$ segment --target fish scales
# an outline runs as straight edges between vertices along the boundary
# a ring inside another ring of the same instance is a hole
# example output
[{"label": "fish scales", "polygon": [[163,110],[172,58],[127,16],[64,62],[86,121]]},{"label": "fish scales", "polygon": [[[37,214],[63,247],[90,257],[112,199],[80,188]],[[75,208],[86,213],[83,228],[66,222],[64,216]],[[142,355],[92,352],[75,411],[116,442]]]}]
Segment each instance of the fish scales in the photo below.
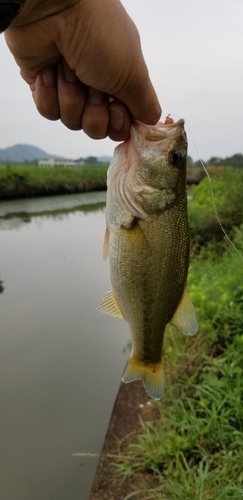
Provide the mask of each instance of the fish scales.
[{"label": "fish scales", "polygon": [[[187,268],[184,264],[184,260],[188,260],[189,253],[188,240],[181,229],[181,217],[176,218],[177,222],[169,231],[166,212],[158,218],[147,223],[147,221],[140,220],[133,230],[135,236],[131,238],[130,230],[125,229],[111,232],[117,251],[110,254],[110,261],[112,281],[112,285],[123,316],[135,333],[133,347],[140,359],[152,362],[158,362],[161,358],[162,352],[163,332],[166,325],[172,317],[180,299],[184,288]],[[172,268],[169,263],[173,257],[175,264]],[[134,252],[134,239],[138,251]]]},{"label": "fish scales", "polygon": [[187,335],[193,335],[197,330],[197,323],[194,310],[186,288],[186,283],[189,261],[189,233],[187,215],[186,172],[186,150],[187,144],[184,129],[184,123],[181,119],[177,124],[165,125],[160,123],[154,128],[139,124],[134,124],[130,140],[116,148],[113,162],[109,168],[106,216],[107,224],[105,243],[105,255],[109,252],[112,292],[100,304],[100,310],[107,313],[122,316],[129,325],[132,338],[132,351],[123,378],[125,382],[142,378],[148,395],[160,399],[164,392],[163,341],[166,325],[170,322]]}]

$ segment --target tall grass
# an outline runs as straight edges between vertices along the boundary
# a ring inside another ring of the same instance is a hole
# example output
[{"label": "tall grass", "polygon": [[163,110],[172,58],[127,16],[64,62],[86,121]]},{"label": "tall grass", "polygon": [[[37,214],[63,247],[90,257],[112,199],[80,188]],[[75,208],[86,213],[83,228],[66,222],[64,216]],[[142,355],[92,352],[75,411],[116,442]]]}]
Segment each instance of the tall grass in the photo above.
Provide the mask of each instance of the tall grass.
[{"label": "tall grass", "polygon": [[106,188],[106,183],[107,165],[88,165],[76,169],[72,168],[57,167],[53,168],[46,168],[26,166],[0,166],[0,198],[19,196],[30,196],[40,194],[48,194],[76,192],[104,189]]}]

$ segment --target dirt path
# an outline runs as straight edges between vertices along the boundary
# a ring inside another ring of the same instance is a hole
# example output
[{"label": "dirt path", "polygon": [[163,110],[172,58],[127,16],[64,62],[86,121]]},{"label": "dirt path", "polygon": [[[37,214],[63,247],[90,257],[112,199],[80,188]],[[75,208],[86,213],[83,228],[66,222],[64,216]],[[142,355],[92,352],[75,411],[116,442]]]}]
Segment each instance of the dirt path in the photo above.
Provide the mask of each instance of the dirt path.
[{"label": "dirt path", "polygon": [[[124,481],[115,474],[114,463],[117,452],[117,440],[122,439],[129,434],[133,434],[141,430],[140,417],[144,420],[155,420],[158,416],[156,408],[146,404],[150,400],[146,394],[141,381],[128,384],[121,384],[113,410],[109,426],[96,472],[90,497],[90,500],[123,500],[128,493],[134,491],[134,483],[133,479]],[[152,487],[153,478],[149,475],[141,474],[141,487]]]}]

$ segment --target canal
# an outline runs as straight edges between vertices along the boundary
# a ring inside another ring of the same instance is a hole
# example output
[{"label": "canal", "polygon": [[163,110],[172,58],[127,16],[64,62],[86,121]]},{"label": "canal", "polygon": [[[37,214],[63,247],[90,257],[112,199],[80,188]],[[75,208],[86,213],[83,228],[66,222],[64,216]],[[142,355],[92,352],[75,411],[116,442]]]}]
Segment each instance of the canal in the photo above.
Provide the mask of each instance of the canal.
[{"label": "canal", "polygon": [[0,439],[0,500],[88,500],[98,458],[90,458],[79,454],[100,453],[123,370],[128,354],[129,332],[125,322],[96,312],[96,306],[110,288],[108,263],[102,260],[103,237],[105,229],[105,216],[104,211],[105,193],[100,192],[0,202]]}]

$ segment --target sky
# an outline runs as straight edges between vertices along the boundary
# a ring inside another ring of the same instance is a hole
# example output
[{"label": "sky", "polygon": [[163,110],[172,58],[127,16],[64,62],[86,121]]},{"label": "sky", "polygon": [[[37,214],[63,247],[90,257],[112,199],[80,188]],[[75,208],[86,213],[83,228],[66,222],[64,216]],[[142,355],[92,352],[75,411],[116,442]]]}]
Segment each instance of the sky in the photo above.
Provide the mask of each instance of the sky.
[{"label": "sky", "polygon": [[[147,1],[135,0],[121,0],[139,30],[143,51],[152,81],[163,109],[162,120],[170,113],[186,120],[190,156],[196,161],[199,157],[206,160],[213,156],[227,157],[243,151],[243,0],[151,0]],[[81,131],[69,131],[59,122],[51,122],[40,116],[36,110],[28,86],[20,77],[18,68],[5,44],[4,36],[0,34],[0,53],[1,67],[0,90],[0,149],[19,143],[37,146],[49,153],[75,159],[80,157],[112,155],[116,144],[109,139],[95,141],[89,138]]]}]

